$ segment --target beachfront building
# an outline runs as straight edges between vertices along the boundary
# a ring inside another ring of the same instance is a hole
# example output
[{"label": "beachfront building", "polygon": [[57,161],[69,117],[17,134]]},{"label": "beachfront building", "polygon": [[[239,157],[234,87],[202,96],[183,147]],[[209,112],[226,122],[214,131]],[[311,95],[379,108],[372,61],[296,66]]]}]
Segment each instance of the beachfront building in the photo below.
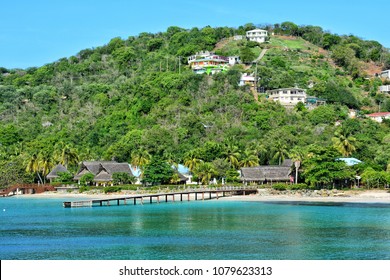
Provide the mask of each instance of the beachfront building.
[{"label": "beachfront building", "polygon": [[390,112],[380,112],[376,113],[368,114],[365,116],[379,123],[381,123],[386,119],[390,119]]},{"label": "beachfront building", "polygon": [[390,79],[390,70],[385,70],[381,72],[380,76],[385,79]]},{"label": "beachfront building", "polygon": [[213,74],[226,71],[229,67],[236,64],[241,62],[238,56],[227,57],[218,55],[214,53],[207,51],[203,51],[189,57],[188,58],[188,63],[190,67],[195,73],[200,74],[206,73],[207,74]]},{"label": "beachfront building", "polygon": [[289,182],[293,181],[293,177],[291,175],[292,166],[293,164],[291,159],[287,159],[280,165],[269,165],[253,167],[249,167],[241,168],[240,172],[241,174],[241,181],[246,184],[251,183],[262,184],[266,183]]},{"label": "beachfront building", "polygon": [[64,172],[68,172],[67,168],[61,164],[56,165],[46,177],[50,182],[51,184],[55,179],[59,178],[59,173]]},{"label": "beachfront building", "polygon": [[292,107],[298,104],[299,102],[306,103],[306,101],[307,95],[305,90],[304,89],[296,88],[280,88],[282,89],[267,90],[268,99],[274,101],[274,102],[278,102],[283,106],[288,107]]},{"label": "beachfront building", "polygon": [[82,176],[89,173],[94,175],[93,182],[97,185],[95,186],[101,185],[105,186],[108,185],[113,185],[113,180],[112,176],[114,173],[121,172],[127,173],[130,176],[134,176],[128,163],[119,163],[115,161],[83,161],[77,173],[74,178],[80,185],[80,180]]},{"label": "beachfront building", "polygon": [[260,43],[262,43],[266,41],[268,36],[268,31],[261,29],[255,29],[246,32],[246,38],[250,41],[254,41]]}]

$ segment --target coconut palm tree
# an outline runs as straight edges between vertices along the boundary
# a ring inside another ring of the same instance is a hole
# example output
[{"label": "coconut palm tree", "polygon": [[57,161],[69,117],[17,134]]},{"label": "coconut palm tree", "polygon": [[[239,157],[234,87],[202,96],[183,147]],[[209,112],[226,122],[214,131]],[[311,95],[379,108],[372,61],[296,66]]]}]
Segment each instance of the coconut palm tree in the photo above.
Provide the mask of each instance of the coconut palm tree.
[{"label": "coconut palm tree", "polygon": [[79,158],[78,154],[74,148],[73,148],[69,145],[64,145],[62,148],[60,153],[58,157],[59,163],[63,165],[67,168],[68,168],[68,165],[77,165],[79,162]]},{"label": "coconut palm tree", "polygon": [[194,170],[194,174],[199,178],[202,183],[202,184],[206,185],[207,184],[211,181],[212,177],[216,175],[217,173],[212,163],[206,162],[201,162]]},{"label": "coconut palm tree", "polygon": [[282,161],[284,161],[285,157],[286,156],[288,155],[287,148],[287,146],[283,143],[279,141],[277,141],[274,146],[272,150],[273,150],[273,158],[274,160],[278,160],[279,165],[281,165]]},{"label": "coconut palm tree", "polygon": [[238,146],[228,143],[230,144],[226,145],[222,153],[222,154],[227,162],[230,163],[231,167],[236,168],[236,169],[239,168],[239,159],[241,155],[241,153]]},{"label": "coconut palm tree", "polygon": [[34,153],[34,154],[31,155],[27,161],[26,166],[26,172],[31,173],[36,173],[38,177],[41,184],[43,184],[43,181],[39,173],[40,171],[40,161],[38,155]]},{"label": "coconut palm tree", "polygon": [[245,150],[242,156],[240,163],[240,167],[249,167],[258,166],[259,164],[259,159],[255,151],[251,150]]},{"label": "coconut palm tree", "polygon": [[202,161],[198,156],[198,154],[196,150],[191,150],[187,152],[184,157],[184,166],[186,166],[191,172],[194,170],[198,167],[198,165],[202,163]]},{"label": "coconut palm tree", "polygon": [[142,148],[140,149],[132,152],[131,157],[131,165],[137,167],[141,170],[141,177],[143,177],[143,175],[144,167],[150,162],[151,158],[151,156],[147,150]]},{"label": "coconut palm tree", "polygon": [[43,175],[43,181],[45,184],[45,180],[46,176],[54,166],[53,157],[48,152],[44,153],[44,152],[39,154],[38,164]]},{"label": "coconut palm tree", "polygon": [[347,132],[342,130],[337,130],[332,138],[333,146],[336,150],[340,152],[343,156],[347,157],[351,155],[356,149],[355,145],[356,143],[356,138],[351,135]]}]

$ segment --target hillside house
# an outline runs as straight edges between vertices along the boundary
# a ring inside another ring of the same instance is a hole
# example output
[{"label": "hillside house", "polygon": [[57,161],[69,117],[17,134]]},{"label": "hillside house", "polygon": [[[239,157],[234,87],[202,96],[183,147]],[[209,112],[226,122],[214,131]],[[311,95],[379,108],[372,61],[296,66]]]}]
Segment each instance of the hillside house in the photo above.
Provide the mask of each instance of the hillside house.
[{"label": "hillside house", "polygon": [[94,182],[97,186],[102,185],[104,186],[113,184],[113,180],[112,175],[117,172],[123,172],[133,176],[129,163],[119,163],[115,161],[84,161],[81,165],[77,174],[73,177],[80,185],[80,180],[83,175],[90,173],[94,175]]},{"label": "hillside house", "polygon": [[390,119],[390,112],[380,112],[376,113],[368,114],[365,116],[379,123],[383,122],[383,120],[388,119]]},{"label": "hillside house", "polygon": [[243,86],[248,85],[252,88],[256,87],[255,86],[255,77],[252,75],[246,74],[248,73],[243,73],[240,78],[239,86]]},{"label": "hillside house", "polygon": [[305,90],[304,89],[294,88],[282,88],[280,89],[268,90],[267,92],[269,101],[270,100],[274,100],[272,101],[278,102],[283,106],[288,107],[292,107],[298,104],[299,102],[306,103],[306,101],[307,95]]},{"label": "hillside house", "polygon": [[390,70],[386,70],[382,71],[380,75],[382,79],[383,78],[386,79],[390,79]]},{"label": "hillside house", "polygon": [[380,92],[384,93],[388,93],[389,95],[390,91],[390,85],[382,85],[382,87],[381,85],[379,89],[380,91]]},{"label": "hillside house", "polygon": [[255,29],[246,32],[246,38],[250,41],[254,41],[260,43],[262,43],[266,41],[268,36],[268,31],[261,29]]},{"label": "hillside house", "polygon": [[324,105],[326,104],[326,100],[322,98],[320,98],[313,96],[307,96],[306,99],[306,103],[305,101],[306,106],[310,109],[310,108],[314,108],[319,106]]},{"label": "hillside house", "polygon": [[203,51],[189,57],[188,58],[188,63],[190,67],[195,73],[200,74],[204,73],[211,74],[222,72],[227,70],[231,66],[236,64],[241,63],[240,58],[236,56],[227,57],[218,55],[214,53],[207,51]]}]

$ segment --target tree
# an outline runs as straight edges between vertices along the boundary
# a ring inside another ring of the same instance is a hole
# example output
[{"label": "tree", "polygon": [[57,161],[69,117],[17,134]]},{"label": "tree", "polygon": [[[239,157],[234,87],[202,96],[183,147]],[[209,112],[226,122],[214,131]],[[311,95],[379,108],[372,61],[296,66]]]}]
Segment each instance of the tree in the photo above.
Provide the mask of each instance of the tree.
[{"label": "tree", "polygon": [[69,165],[77,165],[79,162],[79,157],[75,149],[68,144],[67,145],[63,144],[59,155],[57,156],[60,164],[64,165],[67,168],[67,170]]},{"label": "tree", "polygon": [[151,157],[151,156],[147,150],[140,148],[142,149],[137,150],[132,152],[131,157],[131,165],[134,167],[138,167],[141,171],[141,178],[143,175],[144,169],[147,164],[149,164]]},{"label": "tree", "polygon": [[313,186],[321,187],[328,186],[334,186],[337,180],[343,182],[346,180],[353,179],[355,174],[351,168],[347,166],[344,161],[337,160],[338,156],[336,150],[333,149],[333,147],[324,147],[315,145],[311,145],[308,151],[308,155],[303,161],[302,165],[303,172],[303,176],[306,182],[307,183]]},{"label": "tree", "polygon": [[40,183],[43,184],[43,181],[40,175],[40,169],[41,171],[40,164],[40,160],[37,154],[35,153],[31,155],[27,162],[26,171],[26,172],[31,173],[36,173],[38,177]]},{"label": "tree", "polygon": [[114,185],[125,184],[132,184],[136,182],[136,177],[129,174],[125,172],[114,172],[112,175],[112,177]]},{"label": "tree", "polygon": [[285,158],[288,154],[287,147],[285,144],[279,141],[277,141],[274,145],[272,149],[273,153],[273,160],[278,160],[278,164],[281,165]]},{"label": "tree", "polygon": [[83,175],[82,176],[80,179],[80,184],[86,186],[91,185],[93,182],[95,176],[93,176],[95,175],[91,173],[87,173]]},{"label": "tree", "polygon": [[145,167],[142,181],[145,183],[148,183],[152,185],[161,184],[165,184],[169,183],[173,175],[173,170],[169,164],[167,162],[160,158],[156,156],[153,156],[149,163],[145,165]]},{"label": "tree", "polygon": [[259,164],[259,159],[254,150],[245,150],[243,154],[242,155],[240,162],[240,167],[249,167],[258,166]]},{"label": "tree", "polygon": [[350,135],[347,131],[343,130],[337,130],[332,138],[333,145],[336,150],[340,152],[343,156],[347,157],[351,155],[356,149],[355,144],[356,146],[356,138]]},{"label": "tree", "polygon": [[194,173],[204,186],[205,185],[206,185],[211,181],[212,177],[216,175],[217,173],[212,163],[208,162],[202,162],[202,163],[198,165],[194,171]]},{"label": "tree", "polygon": [[246,46],[240,49],[240,57],[242,62],[247,64],[251,63],[255,60],[256,56],[254,52],[248,47]]},{"label": "tree", "polygon": [[201,164],[202,160],[199,157],[198,151],[196,150],[191,150],[186,153],[184,157],[184,166],[186,166],[191,172],[196,169],[199,164]]},{"label": "tree", "polygon": [[228,144],[227,144],[222,152],[222,156],[224,157],[226,162],[228,162],[231,166],[232,167],[237,169],[238,168],[240,164],[239,163],[240,153],[241,155],[239,148],[235,145],[230,143]]}]

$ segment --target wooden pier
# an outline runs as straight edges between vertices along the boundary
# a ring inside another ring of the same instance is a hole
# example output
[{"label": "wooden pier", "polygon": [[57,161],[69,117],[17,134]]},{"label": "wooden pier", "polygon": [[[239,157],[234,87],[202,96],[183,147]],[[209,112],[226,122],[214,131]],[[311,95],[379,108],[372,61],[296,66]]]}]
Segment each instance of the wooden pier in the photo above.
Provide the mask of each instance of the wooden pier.
[{"label": "wooden pier", "polygon": [[142,205],[146,202],[152,204],[153,202],[158,203],[162,201],[169,202],[175,202],[176,200],[183,201],[190,201],[192,196],[194,200],[217,199],[221,197],[225,197],[227,195],[245,195],[253,193],[257,193],[257,187],[243,186],[245,187],[224,187],[216,189],[200,189],[188,190],[180,192],[176,192],[152,194],[142,194],[130,196],[122,197],[98,199],[89,200],[81,201],[63,202],[63,207],[68,208],[87,207],[100,206],[123,205],[132,204],[136,205],[137,203]]}]

